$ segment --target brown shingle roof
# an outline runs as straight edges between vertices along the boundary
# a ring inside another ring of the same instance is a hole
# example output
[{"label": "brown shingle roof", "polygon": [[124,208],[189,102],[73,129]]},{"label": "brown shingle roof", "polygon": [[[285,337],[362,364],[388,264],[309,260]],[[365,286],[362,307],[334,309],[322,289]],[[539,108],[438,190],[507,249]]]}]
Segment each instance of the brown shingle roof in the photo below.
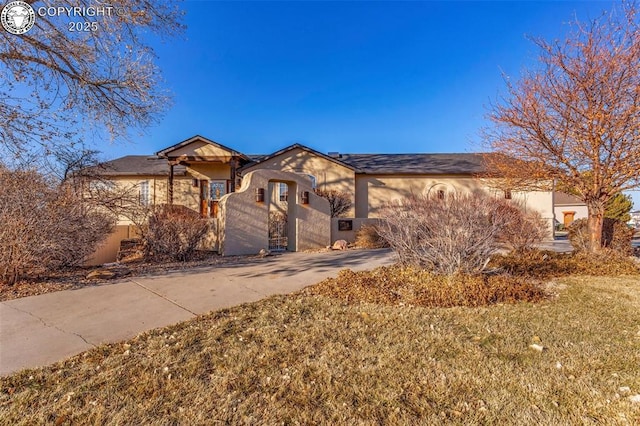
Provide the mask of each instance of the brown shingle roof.
[{"label": "brown shingle roof", "polygon": [[476,174],[485,172],[483,154],[453,153],[455,154],[341,154],[339,159],[345,163],[349,164],[362,173],[371,174]]},{"label": "brown shingle roof", "polygon": [[[129,155],[102,163],[94,169],[98,174],[108,176],[119,176],[128,175],[132,176],[141,175],[169,175],[169,165],[167,159],[153,156],[139,155]],[[174,175],[186,175],[186,168],[183,166],[174,166]]]},{"label": "brown shingle roof", "polygon": [[558,206],[567,205],[580,205],[585,204],[579,198],[573,195],[562,192],[555,192],[554,197],[554,205]]}]

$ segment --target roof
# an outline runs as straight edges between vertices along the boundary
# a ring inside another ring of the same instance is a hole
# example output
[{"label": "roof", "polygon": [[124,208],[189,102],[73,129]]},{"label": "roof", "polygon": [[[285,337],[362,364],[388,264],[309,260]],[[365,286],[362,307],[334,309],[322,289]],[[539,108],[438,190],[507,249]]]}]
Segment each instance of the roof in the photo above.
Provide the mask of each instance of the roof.
[{"label": "roof", "polygon": [[[122,175],[132,176],[141,175],[169,175],[170,168],[166,158],[161,158],[153,156],[139,155],[129,155],[102,163],[93,169],[101,175],[111,176]],[[186,168],[183,166],[174,166],[174,175],[182,175],[186,174]]]},{"label": "roof", "polygon": [[559,192],[555,192],[554,199],[554,205],[558,206],[567,205],[582,205],[585,203],[577,197],[573,195],[557,191]]},{"label": "roof", "polygon": [[471,154],[463,153],[452,153],[448,154],[341,154],[339,158],[343,162],[350,165],[361,173],[372,174],[476,174],[485,172],[484,159],[484,154],[476,153]]},{"label": "roof", "polygon": [[252,162],[246,165],[241,168],[243,171],[254,167],[261,163],[283,154],[289,151],[296,149],[300,149],[327,160],[340,165],[349,169],[359,172],[356,168],[338,158],[327,155],[303,145],[296,143],[266,156],[262,156],[260,159],[258,155],[251,156],[257,159]]},{"label": "roof", "polygon": [[236,156],[242,157],[248,160],[246,156],[238,151],[237,151],[219,143],[201,136],[199,135],[195,135],[183,141],[166,148],[156,153],[157,157],[168,157],[168,153],[182,147],[190,144],[197,141],[201,141],[211,145],[213,145],[223,149],[231,153],[231,155]]},{"label": "roof", "polygon": [[[466,153],[428,154],[424,153],[404,154],[343,154],[335,153],[325,154],[298,143],[291,145],[271,154],[266,155],[260,154],[246,155],[204,137],[197,135],[158,152],[156,157],[142,156],[126,156],[103,164],[108,170],[101,174],[114,175],[146,175],[153,174],[168,175],[169,171],[167,160],[170,152],[196,141],[200,141],[220,147],[248,161],[239,171],[251,169],[266,161],[295,149],[299,149],[347,168],[359,174],[452,175],[476,175],[486,172],[485,159],[487,154],[479,153]],[[184,166],[175,166],[174,173],[185,173]]]}]

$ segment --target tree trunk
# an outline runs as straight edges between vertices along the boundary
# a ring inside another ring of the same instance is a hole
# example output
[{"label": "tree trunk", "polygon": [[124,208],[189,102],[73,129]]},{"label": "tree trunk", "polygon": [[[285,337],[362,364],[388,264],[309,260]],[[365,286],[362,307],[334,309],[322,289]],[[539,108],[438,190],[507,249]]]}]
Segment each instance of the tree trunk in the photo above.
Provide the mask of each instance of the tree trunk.
[{"label": "tree trunk", "polygon": [[588,213],[588,222],[587,220],[589,237],[589,251],[594,253],[600,250],[602,246],[602,234],[604,217],[605,207],[603,202],[598,200],[587,203]]}]

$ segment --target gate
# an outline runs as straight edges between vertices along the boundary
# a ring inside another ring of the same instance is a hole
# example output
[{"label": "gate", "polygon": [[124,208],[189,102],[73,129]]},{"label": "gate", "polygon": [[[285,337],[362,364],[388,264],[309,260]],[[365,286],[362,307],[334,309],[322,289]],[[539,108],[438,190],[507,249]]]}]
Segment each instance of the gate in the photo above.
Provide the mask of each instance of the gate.
[{"label": "gate", "polygon": [[269,245],[268,249],[271,251],[285,251],[288,247],[288,231],[287,233],[288,225],[287,214],[281,212],[273,211],[269,213]]}]

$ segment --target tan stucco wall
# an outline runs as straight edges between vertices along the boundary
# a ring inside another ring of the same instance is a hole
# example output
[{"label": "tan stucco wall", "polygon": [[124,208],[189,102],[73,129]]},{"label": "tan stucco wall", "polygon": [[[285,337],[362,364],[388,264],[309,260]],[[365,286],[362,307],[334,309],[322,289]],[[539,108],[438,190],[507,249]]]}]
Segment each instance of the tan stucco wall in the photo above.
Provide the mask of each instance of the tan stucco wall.
[{"label": "tan stucco wall", "polygon": [[230,179],[230,165],[221,163],[193,163],[187,167],[187,173],[193,177],[199,179],[224,180]]},{"label": "tan stucco wall", "polygon": [[[130,189],[132,195],[137,191],[136,187],[142,182],[149,181],[149,199],[151,205],[167,204],[169,200],[168,197],[168,177],[164,176],[151,176],[123,176],[111,177],[108,179],[116,184],[115,190],[121,190]],[[187,176],[174,177],[174,204],[178,205],[182,205],[199,212],[199,188],[193,187],[191,177]],[[121,225],[131,224],[130,220],[121,216],[116,224]]]},{"label": "tan stucco wall", "polygon": [[125,239],[137,237],[135,229],[132,225],[117,225],[112,232],[96,249],[83,265],[86,266],[90,266],[101,265],[107,263],[116,262],[119,250],[121,241]]},{"label": "tan stucco wall", "polygon": [[[358,175],[356,177],[356,218],[375,218],[379,216],[380,210],[386,202],[402,199],[412,195],[426,194],[443,189],[446,192],[472,192],[481,190],[493,194],[497,197],[504,197],[504,192],[493,190],[480,180],[470,176],[458,175],[429,176],[403,175]],[[511,193],[513,201],[521,204],[526,210],[531,209],[537,210],[548,224],[550,235],[552,235],[554,214],[552,192],[548,191],[514,192]]]},{"label": "tan stucco wall", "polygon": [[219,157],[223,161],[230,161],[231,159],[232,153],[224,149],[202,141],[197,140],[184,146],[178,148],[167,153],[170,157],[189,156],[212,157]]},{"label": "tan stucco wall", "polygon": [[[254,254],[268,247],[268,227],[269,197],[267,193],[270,181],[280,181],[287,182],[289,186],[288,212],[290,228],[295,235],[289,232],[290,248],[299,251],[322,247],[330,244],[330,231],[331,225],[328,201],[314,194],[308,179],[297,174],[271,170],[257,170],[244,175],[242,188],[237,192],[224,196],[220,201],[220,251],[224,256]],[[255,188],[265,188],[265,201],[261,203],[255,201]],[[301,204],[301,191],[309,191],[309,205]]]},{"label": "tan stucco wall", "polygon": [[[344,218],[332,218],[331,223],[331,239],[332,243],[338,240],[344,240],[350,243],[355,242],[356,238],[356,233],[362,226],[366,224],[370,225],[374,225],[378,223],[380,219],[370,218]],[[339,231],[339,220],[352,220],[352,231]]]},{"label": "tan stucco wall", "polygon": [[[356,192],[355,183],[355,174],[353,170],[299,148],[295,148],[259,164],[257,166],[247,169],[246,173],[257,169],[264,170],[278,170],[297,173],[309,174],[315,176],[317,188],[321,190],[337,190],[349,194],[353,198]],[[346,214],[353,215],[354,209]]]}]

